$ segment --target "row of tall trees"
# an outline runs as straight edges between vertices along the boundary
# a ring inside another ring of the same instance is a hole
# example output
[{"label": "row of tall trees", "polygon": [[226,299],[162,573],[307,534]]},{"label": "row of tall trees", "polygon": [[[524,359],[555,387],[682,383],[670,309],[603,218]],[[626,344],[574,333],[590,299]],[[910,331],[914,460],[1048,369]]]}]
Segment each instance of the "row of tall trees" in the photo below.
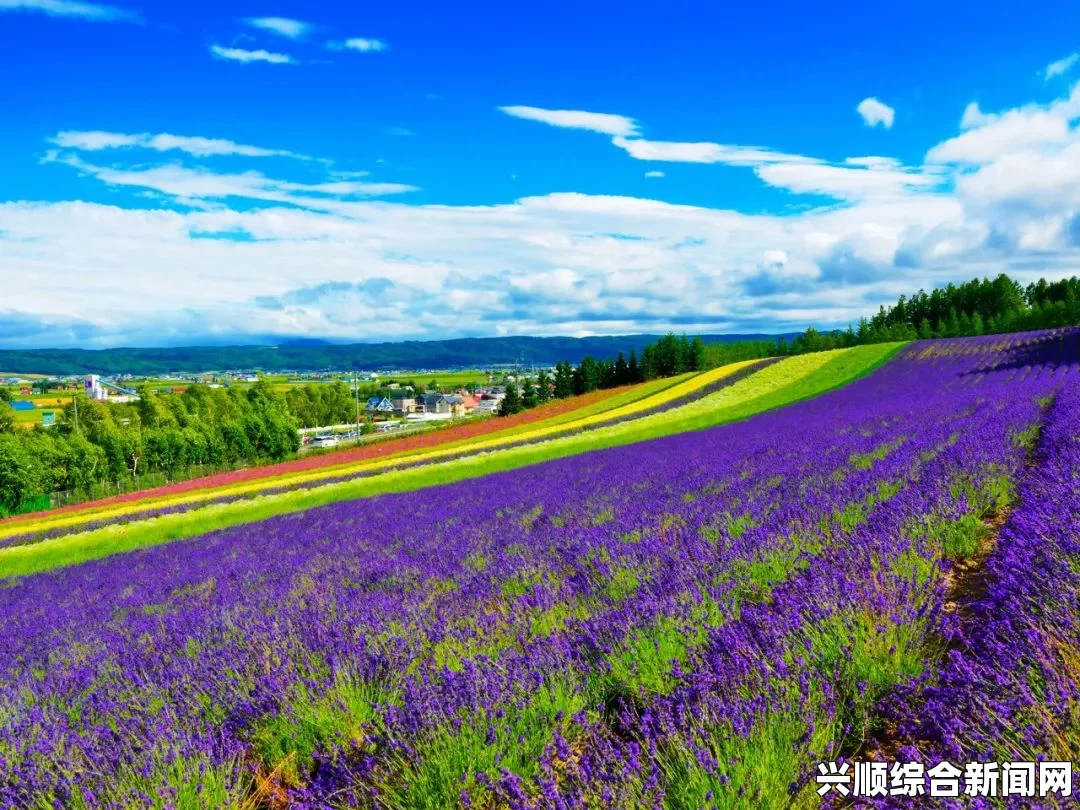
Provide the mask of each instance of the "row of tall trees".
[{"label": "row of tall trees", "polygon": [[671,333],[644,347],[640,362],[635,349],[630,351],[629,358],[621,351],[614,360],[598,360],[588,355],[576,366],[566,361],[557,363],[552,377],[545,371],[541,372],[535,384],[527,381],[520,390],[517,381],[507,386],[507,394],[500,409],[501,415],[511,415],[554,398],[564,398],[583,394],[596,390],[622,386],[707,368],[707,349],[700,336],[692,339]]},{"label": "row of tall trees", "polygon": [[296,419],[300,427],[306,428],[350,423],[356,420],[357,398],[362,408],[368,397],[376,394],[377,386],[360,386],[358,392],[354,393],[352,387],[339,380],[329,384],[310,384],[289,389],[285,393],[285,400],[288,410]]},{"label": "row of tall trees", "polygon": [[0,510],[13,511],[49,492],[70,490],[89,491],[96,485],[128,481],[153,473],[186,474],[193,468],[216,467],[280,460],[293,456],[299,447],[296,419],[291,415],[285,397],[266,382],[259,382],[247,389],[214,389],[194,384],[181,394],[161,396],[144,389],[138,401],[128,404],[104,404],[76,394],[52,428],[27,430],[0,421]]},{"label": "row of tall trees", "polygon": [[1080,278],[1074,277],[1051,282],[1041,279],[1024,287],[1004,273],[993,279],[975,279],[958,285],[948,284],[929,293],[922,290],[909,297],[901,296],[895,305],[881,308],[872,318],[861,320],[856,334],[859,342],[866,343],[900,339],[958,337],[1056,327],[1080,323]]},{"label": "row of tall trees", "polygon": [[1067,326],[1080,324],[1080,278],[1073,277],[1053,282],[1040,280],[1024,287],[1004,273],[993,279],[975,279],[958,285],[950,284],[929,293],[921,290],[911,296],[901,296],[894,305],[881,307],[875,316],[860,319],[857,327],[840,331],[820,332],[812,328],[790,341],[784,339],[717,344],[706,347],[705,366],[710,368],[742,360],[799,354],[876,343],[922,339],[964,337]]}]

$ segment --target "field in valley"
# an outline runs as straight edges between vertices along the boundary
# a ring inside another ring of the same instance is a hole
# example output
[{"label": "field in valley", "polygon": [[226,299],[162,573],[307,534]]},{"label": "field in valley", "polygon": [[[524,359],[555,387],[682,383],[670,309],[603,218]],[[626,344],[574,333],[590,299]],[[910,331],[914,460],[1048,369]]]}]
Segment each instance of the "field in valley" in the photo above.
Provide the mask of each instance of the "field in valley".
[{"label": "field in valley", "polygon": [[438,442],[341,453],[272,468],[272,472],[0,523],[0,807],[311,808],[529,808],[818,806],[812,769],[823,760],[897,756],[927,761],[1080,760],[1080,328],[1031,333],[867,346],[733,366],[602,395],[467,434],[447,430]]}]

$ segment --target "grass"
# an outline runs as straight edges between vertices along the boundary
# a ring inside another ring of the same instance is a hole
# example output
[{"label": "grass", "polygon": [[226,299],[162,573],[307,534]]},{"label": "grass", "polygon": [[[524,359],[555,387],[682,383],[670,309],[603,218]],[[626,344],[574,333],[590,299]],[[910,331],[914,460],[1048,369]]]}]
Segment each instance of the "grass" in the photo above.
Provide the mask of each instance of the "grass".
[{"label": "grass", "polygon": [[397,770],[402,777],[381,785],[381,800],[386,807],[398,810],[435,810],[460,805],[462,795],[468,795],[474,802],[482,799],[483,791],[478,791],[477,775],[481,773],[498,782],[504,770],[523,780],[532,780],[540,771],[541,758],[545,750],[553,741],[555,729],[564,735],[571,734],[571,715],[586,709],[588,704],[585,694],[560,681],[553,680],[542,685],[532,694],[522,696],[515,710],[500,717],[482,709],[470,716],[458,718],[463,722],[431,732],[418,746],[414,756],[402,757]]},{"label": "grass", "polygon": [[584,433],[490,453],[459,458],[445,463],[399,470],[381,475],[206,507],[128,524],[115,524],[81,534],[73,534],[37,543],[0,549],[0,577],[23,576],[104,557],[111,554],[155,545],[335,502],[394,492],[403,492],[468,479],[606,447],[612,447],[734,421],[827,392],[873,371],[901,350],[903,344],[880,344],[786,359],[694,403],[676,409]]},{"label": "grass", "polygon": [[486,383],[488,378],[486,372],[479,370],[465,370],[463,371],[448,371],[428,373],[395,372],[380,377],[379,384],[387,384],[394,382],[404,384],[410,381],[426,386],[433,382],[444,388],[464,387],[470,383]]},{"label": "grass", "polygon": [[269,716],[252,731],[250,736],[254,753],[269,771],[276,771],[282,780],[293,785],[302,785],[302,776],[310,771],[315,751],[327,747],[363,750],[372,734],[381,730],[380,707],[400,704],[400,697],[396,691],[366,682],[358,676],[343,670],[338,672],[331,687],[317,692],[302,686],[287,701],[287,709]]},{"label": "grass", "polygon": [[[224,810],[254,810],[257,806],[258,788],[239,760],[232,760],[220,765],[213,764],[207,755],[157,751],[143,753],[150,760],[147,768],[135,761],[119,770],[116,783],[104,794],[88,797],[79,789],[62,804],[74,810],[87,810],[112,804],[121,797],[139,793],[146,797],[146,810],[205,810],[212,807]],[[32,806],[35,810],[50,810],[61,801],[58,797],[54,800],[43,798]]]}]

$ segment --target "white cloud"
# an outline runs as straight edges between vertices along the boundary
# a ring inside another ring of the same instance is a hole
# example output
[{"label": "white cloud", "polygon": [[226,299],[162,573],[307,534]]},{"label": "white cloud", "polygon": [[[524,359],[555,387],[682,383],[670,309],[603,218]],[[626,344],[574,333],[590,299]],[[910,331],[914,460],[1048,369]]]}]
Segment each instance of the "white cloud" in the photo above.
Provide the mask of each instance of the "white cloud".
[{"label": "white cloud", "polygon": [[784,162],[797,163],[816,163],[815,159],[797,155],[782,153],[759,147],[717,144],[712,142],[681,142],[657,141],[617,136],[612,140],[614,145],[624,150],[635,159],[650,161],[700,163],[712,164],[719,163],[735,166],[754,166],[770,163]]},{"label": "white cloud", "polygon": [[193,136],[179,136],[166,133],[158,134],[143,133],[135,134],[114,133],[98,131],[62,131],[49,140],[59,147],[87,151],[97,151],[109,149],[138,148],[162,152],[176,150],[198,157],[233,155],[249,157],[288,157],[309,160],[306,156],[285,150],[270,149],[237,143],[231,140]]},{"label": "white cloud", "polygon": [[782,250],[766,250],[763,254],[763,263],[768,266],[777,268],[781,268],[788,263],[788,255],[786,251]]},{"label": "white cloud", "polygon": [[300,39],[307,35],[314,27],[312,24],[303,21],[287,18],[270,16],[272,17],[245,18],[244,22],[253,27],[267,31],[289,39]]},{"label": "white cloud", "polygon": [[17,11],[42,13],[50,16],[76,18],[91,21],[102,21],[141,22],[139,13],[113,6],[76,0],[0,0],[0,11]]},{"label": "white cloud", "polygon": [[957,191],[979,209],[994,205],[1008,205],[1012,208],[1041,213],[1059,211],[1080,210],[1080,137],[1074,130],[1070,142],[1059,149],[1042,150],[1023,148],[999,156],[981,166],[977,171],[962,175],[957,181]]},{"label": "white cloud", "polygon": [[[459,335],[793,330],[846,324],[899,295],[947,281],[1006,272],[1022,282],[1080,272],[1080,85],[1055,102],[987,113],[969,105],[956,136],[928,151],[948,159],[911,167],[890,156],[855,156],[833,162],[751,146],[655,141],[603,132],[631,157],[717,163],[728,169],[700,169],[705,183],[713,173],[743,171],[776,188],[834,198],[772,213],[747,213],[624,196],[556,193],[492,205],[409,205],[392,196],[411,187],[374,181],[362,173],[333,172],[316,162],[272,164],[285,178],[254,172],[217,173],[179,165],[96,165],[67,150],[49,157],[115,189],[125,189],[149,200],[133,210],[91,203],[12,202],[0,205],[0,281],[10,310],[0,313],[0,342],[12,345],[190,342],[194,333],[219,342],[303,335],[342,339],[429,338]],[[157,135],[74,133],[63,149],[107,150],[121,161]],[[206,138],[183,145],[234,143]]]},{"label": "white cloud", "polygon": [[258,172],[218,173],[200,168],[195,169],[173,164],[144,168],[123,169],[93,165],[73,156],[52,155],[47,160],[68,165],[111,186],[125,186],[145,189],[173,198],[184,205],[197,205],[202,201],[238,198],[291,205],[325,211],[338,209],[349,200],[406,193],[417,190],[414,186],[396,183],[370,182],[341,179],[317,183],[303,183],[270,178]]},{"label": "white cloud", "polygon": [[1062,76],[1068,72],[1080,59],[1080,53],[1074,52],[1066,57],[1051,63],[1043,70],[1044,79],[1048,81],[1058,76]]},{"label": "white cloud", "polygon": [[965,108],[960,124],[961,129],[969,129],[977,127],[981,127],[993,122],[996,118],[996,116],[983,113],[980,108],[977,102],[970,102]]},{"label": "white cloud", "polygon": [[139,145],[140,139],[144,136],[96,131],[62,131],[49,140],[52,143],[65,148],[72,148],[90,151],[96,151],[106,149],[127,148]]},{"label": "white cloud", "polygon": [[861,167],[871,169],[898,169],[902,168],[902,164],[894,158],[881,156],[867,156],[863,157],[851,157],[847,158],[843,161],[844,165]]},{"label": "white cloud", "polygon": [[385,51],[389,49],[389,45],[384,41],[373,38],[350,38],[343,41],[332,41],[326,44],[330,50],[339,51],[352,50],[364,53],[375,53]]},{"label": "white cloud", "polygon": [[[492,206],[442,206],[328,199],[325,209],[277,206],[235,209],[223,206],[187,211],[131,209],[86,203],[0,203],[0,280],[9,296],[46,325],[41,331],[6,329],[7,342],[131,343],[191,341],[193,334],[226,342],[266,335],[317,335],[336,339],[431,338],[462,334],[526,333],[543,334],[787,330],[847,323],[892,297],[938,280],[1006,270],[1022,280],[1063,271],[1062,261],[1042,257],[1034,270],[1023,256],[980,259],[981,240],[959,237],[965,216],[957,200],[913,191],[905,195],[807,211],[797,215],[753,215],[635,198],[567,193],[528,198]],[[257,176],[213,178],[158,175],[152,184],[176,193],[225,195],[233,184],[260,189],[271,180]],[[902,248],[919,261],[898,273],[892,262]],[[65,338],[73,320],[93,325],[83,336]],[[1028,243],[1046,244],[1046,236],[1031,232]],[[148,254],[157,272],[144,272]],[[104,175],[109,182],[134,178]]]},{"label": "white cloud", "polygon": [[889,130],[893,126],[895,115],[895,109],[873,97],[868,97],[857,105],[856,110],[863,120],[866,126],[873,127],[880,125]]},{"label": "white cloud", "polygon": [[271,52],[262,49],[250,50],[212,45],[210,49],[215,58],[226,60],[237,61],[242,63],[263,62],[274,64],[295,64],[295,60],[290,55]]},{"label": "white cloud", "polygon": [[654,170],[644,172],[644,178],[661,178],[665,177],[665,173],[662,171]]},{"label": "white cloud", "polygon": [[632,136],[638,134],[638,126],[634,119],[622,115],[572,110],[555,110],[519,105],[498,107],[500,111],[514,117],[545,123],[557,127],[587,130],[598,133],[620,137]]},{"label": "white cloud", "polygon": [[976,103],[968,104],[960,124],[964,132],[932,148],[926,156],[929,163],[951,163],[984,164],[1002,156],[1024,149],[1052,149],[1066,144],[1076,135],[1069,123],[1080,116],[1080,81],[1073,88],[1071,94],[1047,105],[1032,104],[1008,110],[999,114],[988,114],[981,111]]},{"label": "white cloud", "polygon": [[767,164],[756,167],[754,172],[764,181],[770,185],[781,187],[793,192],[819,194],[850,200],[901,194],[918,189],[930,189],[942,183],[942,177],[936,174],[889,165],[875,164],[868,166],[842,166],[814,163],[787,162]]},{"label": "white cloud", "polygon": [[882,157],[858,157],[846,159],[842,165],[836,165],[811,157],[774,151],[763,147],[728,145],[709,142],[667,142],[615,137],[612,142],[637,160],[715,164],[753,168],[758,177],[768,184],[797,193],[828,195],[840,199],[860,199],[877,195],[896,195],[911,189],[928,189],[941,184],[942,180],[938,173],[907,168],[895,159]]},{"label": "white cloud", "polygon": [[927,155],[927,161],[934,163],[985,163],[1016,149],[1064,143],[1069,137],[1068,119],[1045,110],[1030,110],[1016,109],[999,116],[980,114],[977,124],[973,116],[964,116],[970,128],[965,132],[934,147]]}]

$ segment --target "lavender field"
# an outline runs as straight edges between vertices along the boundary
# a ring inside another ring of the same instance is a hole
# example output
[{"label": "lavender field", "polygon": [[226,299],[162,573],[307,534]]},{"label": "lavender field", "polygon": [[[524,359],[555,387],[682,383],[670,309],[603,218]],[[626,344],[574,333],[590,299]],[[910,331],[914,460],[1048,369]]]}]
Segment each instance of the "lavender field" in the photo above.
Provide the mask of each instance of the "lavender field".
[{"label": "lavender field", "polygon": [[338,504],[20,579],[0,581],[0,808],[606,808],[710,808],[818,806],[812,770],[821,760],[869,758],[1080,760],[1080,329],[914,343],[876,373],[831,393],[736,424],[583,455],[441,487]]}]

